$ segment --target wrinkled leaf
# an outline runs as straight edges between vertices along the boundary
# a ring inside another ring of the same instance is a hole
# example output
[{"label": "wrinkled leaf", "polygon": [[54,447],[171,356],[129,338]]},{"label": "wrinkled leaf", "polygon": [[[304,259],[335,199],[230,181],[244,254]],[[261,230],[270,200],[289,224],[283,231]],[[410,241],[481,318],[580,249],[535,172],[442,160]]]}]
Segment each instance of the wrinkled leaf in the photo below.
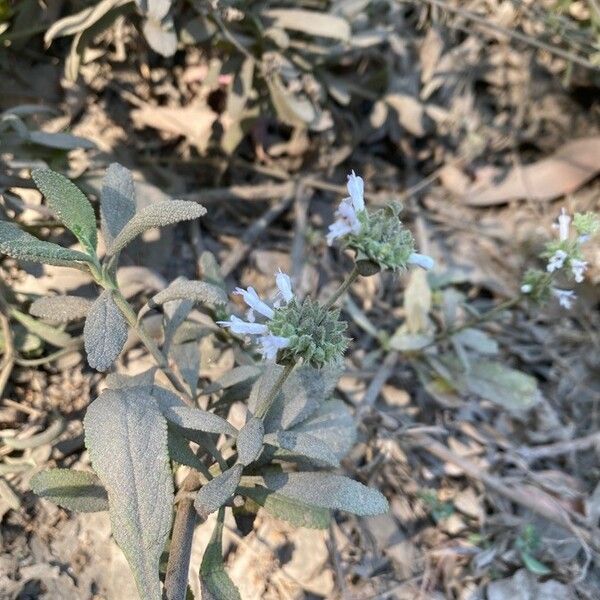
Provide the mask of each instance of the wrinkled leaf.
[{"label": "wrinkled leaf", "polygon": [[483,331],[477,329],[469,328],[461,331],[453,336],[454,340],[457,341],[464,346],[480,354],[487,355],[492,355],[497,354],[499,350],[498,343],[489,335]]},{"label": "wrinkled leaf", "polygon": [[35,474],[30,481],[31,489],[39,496],[48,499],[65,508],[80,512],[94,512],[108,510],[108,498],[106,490],[94,473],[67,469],[48,469]]},{"label": "wrinkled leaf", "polygon": [[205,519],[213,512],[217,510],[227,502],[234,494],[239,484],[243,469],[243,465],[236,464],[201,487],[195,499],[194,506],[199,515]]},{"label": "wrinkled leaf", "polygon": [[93,303],[90,299],[74,296],[54,296],[50,297],[44,297],[36,299],[30,306],[30,314],[36,317],[44,319],[48,321],[59,323],[65,323],[86,317]]},{"label": "wrinkled leaf", "polygon": [[97,234],[95,214],[91,204],[79,188],[64,176],[49,169],[34,169],[31,174],[38,188],[45,198],[49,207],[57,217],[77,238],[88,252],[94,253],[97,245]]},{"label": "wrinkled leaf", "polygon": [[263,446],[264,428],[262,420],[252,416],[239,432],[237,438],[236,445],[238,453],[238,462],[243,465],[248,465],[257,459],[261,451]]},{"label": "wrinkled leaf", "polygon": [[149,306],[154,307],[164,304],[166,302],[178,300],[191,300],[198,303],[212,305],[223,304],[227,304],[227,297],[225,293],[221,288],[209,283],[201,281],[190,281],[182,278],[176,280],[166,288],[155,295],[149,302]]},{"label": "wrinkled leaf", "polygon": [[140,596],[146,600],[160,600],[159,560],[169,535],[172,517],[173,485],[167,450],[167,425],[156,403],[151,396],[141,393],[137,387],[118,390],[105,390],[88,408],[84,422],[86,445],[90,453],[93,468],[108,492],[113,535],[126,557],[134,573]]},{"label": "wrinkled leaf", "polygon": [[136,210],[135,188],[132,172],[117,163],[112,163],[108,168],[103,180],[100,201],[101,227],[103,236],[107,246],[111,245],[116,237],[135,214]]},{"label": "wrinkled leaf", "polygon": [[176,365],[184,380],[188,386],[193,397],[195,397],[198,382],[200,361],[199,345],[197,341],[193,341],[186,343],[173,345],[170,349],[169,354]]},{"label": "wrinkled leaf", "polygon": [[225,570],[222,553],[222,538],[223,532],[224,510],[221,510],[218,516],[213,534],[204,554],[200,570],[200,578],[202,598],[205,600],[242,600],[239,592],[227,574]]},{"label": "wrinkled leaf", "polygon": [[388,504],[384,496],[378,491],[346,477],[325,472],[313,472],[285,473],[272,472],[264,474],[264,482],[267,488],[277,492],[281,495],[314,506],[332,509],[343,510],[361,516],[375,515],[387,512]]},{"label": "wrinkled leaf", "polygon": [[196,430],[209,433],[225,434],[234,436],[238,433],[236,429],[224,419],[216,414],[205,411],[199,408],[191,407],[186,405],[173,393],[163,388],[156,386],[152,392],[153,397],[157,400],[159,406],[166,419],[182,428]]},{"label": "wrinkled leaf", "polygon": [[251,383],[255,381],[262,371],[261,367],[253,365],[245,365],[236,367],[227,372],[221,377],[204,388],[203,393],[206,394],[213,393],[222,389],[226,389],[247,382]]},{"label": "wrinkled leaf", "polygon": [[13,318],[18,321],[30,332],[47,342],[62,349],[73,344],[73,339],[69,334],[63,331],[36,319],[13,308],[10,313]]},{"label": "wrinkled leaf", "polygon": [[339,463],[338,459],[326,442],[307,433],[287,431],[280,431],[276,433],[267,434],[264,439],[265,443],[284,449],[310,461],[320,466],[338,467]]},{"label": "wrinkled leaf", "polygon": [[149,229],[156,227],[161,227],[201,217],[206,213],[206,209],[201,205],[191,202],[179,200],[173,200],[169,201],[159,201],[142,208],[123,228],[110,246],[107,255],[113,255],[121,250],[140,234]]},{"label": "wrinkled leaf", "polygon": [[254,487],[238,487],[238,493],[249,498],[257,503],[274,516],[289,523],[293,526],[320,529],[326,529],[330,524],[331,514],[329,509],[321,508],[308,505],[296,500],[291,499],[269,490],[261,486]]},{"label": "wrinkled leaf", "polygon": [[128,328],[125,320],[113,299],[110,291],[105,290],[93,304],[89,311],[84,327],[84,343],[87,354],[88,362],[92,368],[101,371],[107,371],[119,355],[123,348],[127,339]]},{"label": "wrinkled leaf", "polygon": [[73,267],[82,270],[86,269],[85,264],[91,262],[89,257],[84,253],[68,249],[49,242],[39,240],[21,229],[14,224],[4,221],[0,221],[0,252],[19,260],[23,260],[59,266]]}]

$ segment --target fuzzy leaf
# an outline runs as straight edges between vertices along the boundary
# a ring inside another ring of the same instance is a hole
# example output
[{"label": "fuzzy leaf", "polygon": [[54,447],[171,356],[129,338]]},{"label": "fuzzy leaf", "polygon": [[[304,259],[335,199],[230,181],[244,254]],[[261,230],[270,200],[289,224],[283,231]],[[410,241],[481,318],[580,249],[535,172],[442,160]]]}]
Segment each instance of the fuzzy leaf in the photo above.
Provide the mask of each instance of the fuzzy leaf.
[{"label": "fuzzy leaf", "polygon": [[127,339],[128,330],[126,322],[114,301],[110,291],[105,290],[92,305],[84,326],[84,343],[87,354],[88,362],[91,367],[99,371],[104,371],[108,370],[120,353]]},{"label": "fuzzy leaf", "polygon": [[167,425],[155,401],[151,396],[141,393],[139,388],[127,388],[120,390],[105,390],[89,407],[84,421],[86,445],[90,453],[93,467],[108,493],[112,530],[116,541],[124,553],[132,569],[141,598],[145,600],[160,600],[159,561],[169,534],[172,519],[173,485],[167,450]]},{"label": "fuzzy leaf", "polygon": [[274,26],[315,36],[335,39],[345,41],[349,39],[351,33],[350,24],[344,18],[323,12],[290,8],[277,8],[264,11],[262,14],[266,17],[274,21]]},{"label": "fuzzy leaf", "polygon": [[170,458],[181,465],[186,465],[196,469],[199,469],[199,459],[189,446],[189,442],[173,424],[168,423],[168,448]]},{"label": "fuzzy leaf", "polygon": [[256,460],[260,454],[263,446],[264,428],[262,420],[252,416],[239,432],[237,438],[236,445],[238,453],[238,460],[240,464],[247,465]]},{"label": "fuzzy leaf", "polygon": [[205,600],[242,600],[239,592],[227,574],[225,570],[222,553],[222,543],[224,512],[222,509],[218,516],[214,531],[203,557],[200,570],[200,578],[202,598]]},{"label": "fuzzy leaf", "polygon": [[193,341],[182,344],[177,344],[172,346],[169,353],[186,383],[189,387],[192,394],[195,398],[199,374],[200,360],[199,345],[197,341]]},{"label": "fuzzy leaf", "polygon": [[173,20],[170,18],[162,20],[158,20],[152,17],[148,17],[144,22],[142,28],[145,37],[150,47],[161,56],[168,57],[172,56],[177,51],[177,35],[174,26]]},{"label": "fuzzy leaf", "polygon": [[81,252],[68,249],[52,243],[40,240],[22,230],[13,223],[0,220],[0,252],[16,259],[48,264],[58,266],[64,266],[86,270],[85,263],[91,262],[90,257]]},{"label": "fuzzy leaf", "polygon": [[112,163],[108,168],[103,180],[100,201],[101,225],[102,233],[107,246],[111,244],[124,227],[136,213],[135,189],[133,177],[131,171],[117,163]]},{"label": "fuzzy leaf", "polygon": [[152,308],[170,301],[179,300],[191,300],[197,303],[213,305],[226,304],[228,300],[226,294],[220,287],[201,281],[191,281],[183,279],[177,279],[166,288],[155,295],[148,303]]},{"label": "fuzzy leaf", "polygon": [[320,529],[325,529],[329,526],[331,515],[329,509],[316,507],[291,499],[269,490],[261,486],[254,487],[238,487],[238,493],[249,498],[257,503],[274,516],[289,523],[293,526]]},{"label": "fuzzy leaf", "polygon": [[387,500],[378,490],[371,488],[344,476],[323,472],[305,472],[291,473],[269,472],[264,474],[264,481],[267,488],[278,493],[283,496],[314,506],[325,508],[342,510],[353,513],[359,516],[369,516],[387,512],[388,508]]},{"label": "fuzzy leaf", "polygon": [[57,323],[65,323],[86,317],[93,303],[90,299],[74,296],[53,296],[51,297],[44,297],[36,299],[30,306],[30,314],[36,317],[49,321]]},{"label": "fuzzy leaf", "polygon": [[243,469],[243,465],[236,464],[204,485],[199,491],[194,502],[194,506],[199,515],[205,519],[213,512],[217,510],[227,502],[235,492],[239,484]]},{"label": "fuzzy leaf", "polygon": [[191,407],[186,405],[173,393],[163,388],[155,387],[152,392],[153,397],[157,400],[159,406],[166,419],[178,426],[187,429],[197,430],[209,433],[225,434],[235,436],[238,432],[231,424],[221,417],[213,413],[205,411],[199,408]]},{"label": "fuzzy leaf", "polygon": [[41,131],[30,131],[28,137],[30,142],[50,148],[55,148],[65,150],[69,150],[77,148],[93,149],[97,146],[90,140],[85,138],[64,133],[53,133]]},{"label": "fuzzy leaf", "polygon": [[95,214],[91,204],[79,188],[64,176],[49,169],[34,169],[31,174],[39,190],[45,196],[48,206],[56,215],[59,220],[74,234],[88,252],[94,253],[97,245],[97,231]]},{"label": "fuzzy leaf", "polygon": [[13,308],[10,314],[14,319],[18,321],[31,333],[37,336],[41,339],[59,348],[64,348],[73,344],[73,338],[67,333],[59,329],[32,317]]},{"label": "fuzzy leaf", "polygon": [[267,434],[264,439],[265,443],[278,447],[293,453],[298,456],[307,458],[312,462],[320,466],[338,467],[340,462],[327,443],[316,437],[307,433],[298,433],[290,431],[279,431],[279,432]]},{"label": "fuzzy leaf", "polygon": [[[283,429],[288,429],[309,417],[332,392],[337,380],[339,371],[332,368],[317,369],[307,366],[296,369],[283,385],[282,391],[275,400],[265,420],[265,431],[269,433]],[[249,401],[250,412],[255,412],[259,399],[268,394],[277,379],[282,368],[278,365],[269,365],[264,374],[254,385]]]},{"label": "fuzzy leaf", "polygon": [[145,231],[155,227],[161,227],[201,217],[207,212],[203,206],[192,202],[180,200],[168,200],[153,203],[139,210],[131,220],[124,227],[107,250],[107,255],[113,255],[120,251],[139,235]]},{"label": "fuzzy leaf", "polygon": [[115,389],[129,388],[131,387],[146,388],[147,392],[152,394],[154,379],[158,367],[150,367],[149,369],[133,376],[120,373],[111,373],[106,376],[105,384],[108,388]]},{"label": "fuzzy leaf", "polygon": [[94,512],[108,510],[108,498],[106,490],[94,473],[67,469],[48,469],[35,474],[30,481],[31,489],[39,496],[48,499],[65,508],[80,512]]},{"label": "fuzzy leaf", "polygon": [[203,389],[203,394],[208,394],[213,393],[222,389],[227,389],[236,385],[248,382],[253,382],[262,372],[262,368],[254,365],[245,365],[236,367],[227,372],[221,377]]},{"label": "fuzzy leaf", "polygon": [[342,400],[330,400],[323,403],[309,419],[293,427],[291,431],[307,433],[326,443],[328,447],[339,460],[349,452],[356,440],[356,425],[353,417]]}]

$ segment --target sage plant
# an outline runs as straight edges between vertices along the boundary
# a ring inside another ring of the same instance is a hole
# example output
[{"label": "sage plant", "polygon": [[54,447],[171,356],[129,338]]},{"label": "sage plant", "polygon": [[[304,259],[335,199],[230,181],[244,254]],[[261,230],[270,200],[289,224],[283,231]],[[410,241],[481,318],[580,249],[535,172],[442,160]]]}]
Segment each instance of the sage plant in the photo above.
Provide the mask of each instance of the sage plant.
[{"label": "sage plant", "polygon": [[[186,597],[192,537],[195,525],[215,513],[213,534],[202,561],[199,577],[206,597],[221,599],[241,598],[225,571],[222,554],[222,536],[225,511],[240,508],[255,514],[259,507],[297,526],[327,528],[332,509],[364,516],[385,512],[389,504],[380,492],[341,474],[340,462],[356,440],[353,415],[334,392],[349,339],[336,302],[358,276],[372,274],[381,269],[400,270],[414,263],[430,269],[432,260],[415,252],[412,235],[400,224],[397,205],[371,213],[364,206],[362,179],[353,173],[348,178],[349,197],[341,202],[327,242],[338,241],[355,254],[355,267],[328,301],[296,297],[290,277],[281,272],[274,274],[277,292],[273,303],[261,298],[253,288],[235,290],[249,307],[243,319],[233,313],[214,256],[205,252],[201,258],[205,281],[175,280],[136,311],[120,291],[116,276],[121,251],[145,230],[202,217],[207,210],[191,202],[170,200],[139,207],[131,173],[116,163],[107,169],[100,196],[100,227],[106,251],[99,256],[95,209],[73,182],[50,170],[34,170],[31,176],[57,218],[77,239],[81,249],[75,250],[37,239],[11,222],[0,221],[0,251],[15,258],[85,270],[97,284],[98,294],[94,301],[71,296],[40,297],[29,309],[34,316],[67,322],[85,319],[83,337],[89,365],[99,371],[108,371],[105,390],[89,405],[84,421],[85,439],[93,471],[50,469],[38,473],[32,480],[33,491],[68,509],[87,512],[109,510],[114,538],[131,566],[141,599],[148,600],[182,600]],[[200,363],[199,338],[211,334],[222,346],[235,345],[243,362],[215,381],[198,390]],[[116,373],[113,365],[123,349],[131,329],[154,359],[156,366],[134,377]],[[246,400],[245,424],[238,429],[226,419],[231,402]],[[158,337],[146,327],[148,311],[162,311],[162,332]],[[194,307],[203,310],[209,326],[189,318]],[[184,468],[183,483],[175,491],[174,472]],[[160,561],[165,549],[168,556],[166,572],[161,574]]]}]

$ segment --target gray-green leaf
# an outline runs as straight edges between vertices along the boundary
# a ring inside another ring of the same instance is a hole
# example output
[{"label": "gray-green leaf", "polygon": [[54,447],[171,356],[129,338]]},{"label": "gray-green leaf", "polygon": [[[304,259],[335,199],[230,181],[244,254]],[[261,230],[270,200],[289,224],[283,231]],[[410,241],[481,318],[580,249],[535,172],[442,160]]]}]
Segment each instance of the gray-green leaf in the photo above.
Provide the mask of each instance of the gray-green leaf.
[{"label": "gray-green leaf", "polygon": [[320,37],[325,37],[345,41],[349,39],[351,32],[350,25],[346,19],[324,12],[291,8],[276,8],[264,11],[262,14],[266,17],[274,20],[274,26],[307,34]]},{"label": "gray-green leaf", "polygon": [[93,208],[88,200],[78,187],[64,176],[49,169],[36,169],[32,171],[32,176],[38,188],[46,198],[48,205],[58,218],[77,238],[88,252],[94,254],[97,244],[97,237],[96,220]]},{"label": "gray-green leaf", "polygon": [[160,600],[159,561],[169,534],[172,519],[173,485],[167,450],[167,424],[153,398],[140,392],[140,388],[127,388],[119,390],[106,390],[89,406],[84,422],[86,442],[94,469],[108,493],[112,530],[116,541],[124,553],[133,571],[141,598],[145,600]]},{"label": "gray-green leaf", "polygon": [[238,434],[236,444],[238,455],[238,462],[243,465],[248,465],[257,459],[262,449],[263,445],[264,428],[262,420],[255,417],[251,417]]},{"label": "gray-green leaf", "polygon": [[36,299],[30,306],[30,314],[36,317],[49,321],[57,323],[65,323],[86,317],[93,303],[90,299],[74,296],[53,296],[51,297],[44,297]]},{"label": "gray-green leaf", "polygon": [[188,220],[199,218],[206,213],[206,209],[199,204],[181,200],[169,200],[156,202],[141,209],[135,215],[125,226],[114,240],[108,249],[107,254],[112,255],[120,251],[139,235],[148,229],[165,226]]},{"label": "gray-green leaf", "polygon": [[361,516],[368,516],[388,512],[388,503],[384,496],[378,491],[346,477],[325,472],[308,472],[290,473],[268,472],[263,475],[266,488],[277,492],[281,495],[310,505],[325,508],[343,510]]},{"label": "gray-green leaf", "polygon": [[46,498],[63,507],[72,510],[82,512],[94,512],[108,510],[108,498],[106,490],[94,473],[67,469],[48,469],[35,474],[30,481],[31,488],[38,496]]},{"label": "gray-green leaf", "polygon": [[267,434],[264,439],[265,443],[278,447],[305,458],[314,463],[320,466],[338,467],[340,462],[327,443],[316,437],[307,433],[288,431],[280,431],[275,433]]},{"label": "gray-green leaf", "polygon": [[206,282],[200,281],[191,281],[184,279],[177,279],[166,288],[158,293],[148,302],[149,306],[153,308],[170,301],[179,300],[192,300],[197,303],[213,305],[223,304],[227,304],[227,296],[221,288]]},{"label": "gray-green leaf", "polygon": [[178,426],[186,429],[197,430],[209,433],[225,434],[235,436],[238,432],[231,424],[221,417],[213,413],[205,411],[199,408],[191,407],[186,405],[173,393],[163,388],[155,387],[152,393],[166,419]]},{"label": "gray-green leaf", "polygon": [[223,530],[224,510],[222,509],[219,513],[213,534],[204,554],[200,570],[200,578],[202,598],[205,600],[241,600],[239,592],[227,574],[224,567],[222,552],[222,540]]},{"label": "gray-green leaf", "polygon": [[238,487],[238,493],[251,499],[261,506],[274,516],[291,524],[297,527],[302,527],[320,529],[325,529],[329,526],[331,514],[329,509],[311,506],[297,500],[291,499],[269,490],[261,486],[253,487]]},{"label": "gray-green leaf", "polygon": [[213,512],[217,510],[227,502],[235,492],[240,482],[243,469],[243,465],[236,464],[221,474],[204,485],[197,494],[194,502],[194,506],[199,515],[205,519]]},{"label": "gray-green leaf", "polygon": [[135,214],[136,207],[134,180],[131,171],[117,163],[112,163],[108,168],[103,180],[100,201],[101,224],[102,232],[106,245],[110,246],[116,237]]},{"label": "gray-green leaf", "polygon": [[22,230],[12,222],[0,221],[0,252],[16,259],[48,264],[58,266],[63,266],[86,270],[86,264],[91,262],[90,257],[81,252],[68,249],[52,243],[40,240]]},{"label": "gray-green leaf", "polygon": [[127,339],[127,325],[125,320],[113,299],[110,291],[105,290],[93,304],[89,311],[84,327],[84,343],[89,363],[91,367],[99,371],[104,371],[108,370],[120,353]]}]

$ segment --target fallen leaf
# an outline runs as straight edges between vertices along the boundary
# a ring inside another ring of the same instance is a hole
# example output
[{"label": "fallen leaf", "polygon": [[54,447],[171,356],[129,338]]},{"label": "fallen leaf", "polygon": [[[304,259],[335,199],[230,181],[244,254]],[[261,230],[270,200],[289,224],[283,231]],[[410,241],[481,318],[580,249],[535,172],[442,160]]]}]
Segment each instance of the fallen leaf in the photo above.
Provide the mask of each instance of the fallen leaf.
[{"label": "fallen leaf", "polygon": [[[539,201],[547,201],[573,192],[600,172],[600,163],[597,158],[600,154],[600,136],[577,139],[567,143],[550,156],[530,165],[513,167],[502,180],[492,184],[482,183],[478,172],[476,182],[466,191],[465,204],[472,206],[489,206],[501,204],[513,200],[526,198]],[[485,168],[489,174],[489,169]]]}]

